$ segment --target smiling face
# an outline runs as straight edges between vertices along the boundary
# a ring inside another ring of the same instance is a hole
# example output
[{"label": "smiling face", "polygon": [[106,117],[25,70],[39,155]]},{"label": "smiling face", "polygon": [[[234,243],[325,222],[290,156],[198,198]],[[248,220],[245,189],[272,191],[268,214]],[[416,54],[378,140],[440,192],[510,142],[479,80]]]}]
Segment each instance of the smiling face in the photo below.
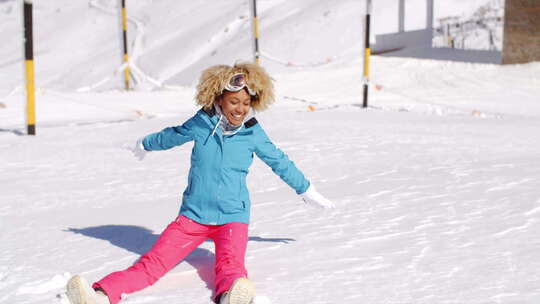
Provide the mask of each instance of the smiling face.
[{"label": "smiling face", "polygon": [[241,124],[248,113],[251,107],[251,98],[244,88],[241,91],[235,92],[224,91],[222,96],[218,99],[218,105],[220,106],[223,113],[231,124],[237,126]]}]

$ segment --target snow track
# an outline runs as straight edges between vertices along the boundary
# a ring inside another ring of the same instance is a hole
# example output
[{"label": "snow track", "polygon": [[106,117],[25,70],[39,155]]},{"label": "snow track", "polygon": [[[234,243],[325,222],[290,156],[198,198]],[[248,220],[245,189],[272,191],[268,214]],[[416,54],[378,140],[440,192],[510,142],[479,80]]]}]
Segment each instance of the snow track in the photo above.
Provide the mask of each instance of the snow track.
[{"label": "snow track", "polygon": [[[166,88],[163,83],[144,72],[137,64],[138,58],[143,54],[144,48],[143,42],[145,33],[146,31],[144,23],[140,20],[129,15],[126,20],[135,26],[135,32],[136,34],[131,45],[128,49],[129,55],[129,67],[131,68],[135,83],[140,85],[144,81],[145,81],[159,88]],[[109,15],[116,17],[118,14],[118,9],[110,8],[102,4],[100,0],[89,0],[89,6],[95,8]],[[79,88],[78,91],[82,92],[92,90],[97,88],[101,85],[110,81],[111,77],[108,77],[88,87]],[[125,69],[126,64],[123,64],[115,70],[115,76]],[[129,32],[133,34],[133,31]]]}]

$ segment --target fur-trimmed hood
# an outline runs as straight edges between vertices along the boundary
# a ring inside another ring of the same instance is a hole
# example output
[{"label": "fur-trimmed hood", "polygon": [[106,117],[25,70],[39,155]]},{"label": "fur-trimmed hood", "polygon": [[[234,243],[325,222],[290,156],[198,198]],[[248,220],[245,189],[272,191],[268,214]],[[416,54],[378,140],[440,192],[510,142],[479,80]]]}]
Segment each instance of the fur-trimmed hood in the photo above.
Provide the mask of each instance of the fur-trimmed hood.
[{"label": "fur-trimmed hood", "polygon": [[197,86],[196,103],[209,110],[221,95],[226,84],[234,74],[241,73],[245,74],[247,85],[250,89],[256,92],[256,97],[251,104],[252,108],[256,111],[261,111],[266,109],[274,102],[273,81],[264,69],[258,65],[253,63],[238,63],[233,66],[223,65],[217,65],[209,67],[202,72],[199,82]]}]

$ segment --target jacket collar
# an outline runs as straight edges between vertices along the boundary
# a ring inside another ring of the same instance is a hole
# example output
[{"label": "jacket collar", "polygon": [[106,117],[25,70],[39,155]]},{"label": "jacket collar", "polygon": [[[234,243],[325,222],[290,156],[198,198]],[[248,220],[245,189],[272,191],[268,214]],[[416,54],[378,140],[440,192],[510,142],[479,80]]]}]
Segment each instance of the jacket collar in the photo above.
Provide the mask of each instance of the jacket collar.
[{"label": "jacket collar", "polygon": [[216,111],[214,107],[213,106],[209,109],[207,109],[203,107],[201,110],[205,113],[210,117],[214,117],[212,116],[216,115]]},{"label": "jacket collar", "polygon": [[[201,111],[207,115],[210,120],[211,124],[212,123],[211,127],[214,127],[217,122],[216,111],[214,107],[213,106],[209,109],[207,109],[203,107],[200,111],[201,113]],[[254,126],[259,123],[255,117],[252,117],[252,118],[245,122],[244,125],[244,129],[248,129]]]}]

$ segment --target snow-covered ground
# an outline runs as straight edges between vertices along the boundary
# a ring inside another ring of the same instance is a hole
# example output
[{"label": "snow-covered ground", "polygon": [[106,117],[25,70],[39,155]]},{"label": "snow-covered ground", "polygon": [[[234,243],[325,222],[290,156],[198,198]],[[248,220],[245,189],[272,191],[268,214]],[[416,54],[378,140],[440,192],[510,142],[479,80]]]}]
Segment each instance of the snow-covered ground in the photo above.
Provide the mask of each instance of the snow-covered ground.
[{"label": "snow-covered ground", "polygon": [[[360,109],[362,92],[361,67],[356,44],[338,53],[324,44],[304,62],[323,60],[332,54],[345,56],[328,65],[314,68],[283,67],[263,59],[276,81],[277,102],[273,108],[256,116],[274,141],[290,156],[325,196],[336,202],[337,210],[324,212],[308,207],[260,161],[255,161],[248,180],[253,206],[246,266],[259,291],[255,304],[282,303],[536,303],[540,300],[540,97],[540,63],[504,66],[379,57],[373,57],[370,109]],[[65,283],[71,274],[81,273],[91,281],[132,264],[146,250],[177,213],[182,192],[186,184],[191,144],[163,152],[153,152],[141,163],[122,147],[139,137],[181,123],[197,109],[193,103],[194,88],[177,75],[191,75],[193,81],[199,69],[220,59],[229,64],[231,54],[209,60],[203,52],[194,54],[192,74],[179,62],[145,54],[152,46],[148,41],[137,62],[145,81],[137,91],[120,92],[121,80],[110,78],[101,87],[89,87],[113,74],[106,69],[113,61],[96,55],[94,62],[95,78],[78,79],[69,73],[87,70],[84,64],[66,64],[46,51],[41,60],[52,70],[40,72],[47,81],[38,81],[37,137],[24,136],[24,96],[17,87],[21,69],[15,55],[3,57],[0,72],[0,280],[0,303],[65,303]],[[207,242],[153,286],[127,297],[125,303],[210,303],[213,274],[213,243]],[[284,9],[297,8],[292,21],[272,1],[262,1],[262,20],[273,20],[269,41],[279,41],[281,21],[289,27],[310,25],[314,15],[333,17],[348,15],[337,7],[329,11],[312,1],[305,0],[284,4]],[[165,4],[155,1],[140,1],[147,30],[158,19],[162,33],[146,32],[165,41],[184,31],[206,35],[219,7],[205,19],[194,13],[192,22],[177,30],[178,24],[152,12],[151,7]],[[106,1],[88,1],[75,8],[99,19]],[[273,52],[276,57],[298,60],[291,48],[300,40],[292,40]],[[0,2],[1,17],[16,19],[13,0]],[[214,35],[217,49],[230,47],[228,32]],[[38,2],[43,13],[70,10]],[[102,50],[103,41],[90,42],[86,52]],[[73,26],[71,30],[101,36],[83,27]],[[12,39],[2,27],[0,40]],[[180,44],[161,48],[172,53]],[[49,19],[40,19],[43,25],[54,28]],[[238,7],[247,9],[247,4],[237,0]],[[355,1],[342,1],[345,9]],[[40,46],[52,50],[53,43]],[[163,85],[149,82],[152,77]]]}]

